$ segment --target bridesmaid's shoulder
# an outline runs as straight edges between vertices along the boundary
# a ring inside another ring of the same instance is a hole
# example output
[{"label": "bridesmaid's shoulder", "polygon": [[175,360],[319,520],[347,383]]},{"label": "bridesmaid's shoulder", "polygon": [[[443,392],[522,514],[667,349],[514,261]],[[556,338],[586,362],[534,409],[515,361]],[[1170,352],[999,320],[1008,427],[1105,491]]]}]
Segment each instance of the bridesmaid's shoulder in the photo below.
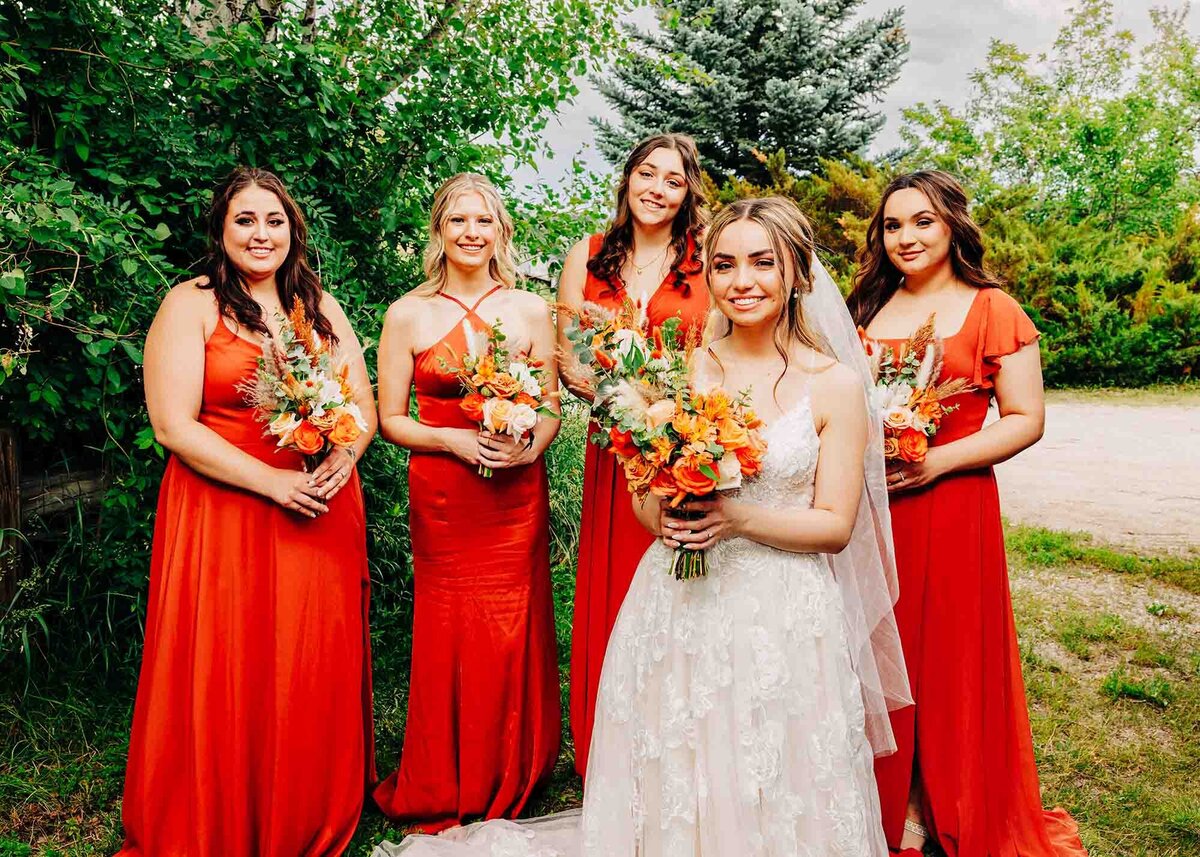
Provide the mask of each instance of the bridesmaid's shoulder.
[{"label": "bridesmaid's shoulder", "polygon": [[1005,313],[1024,314],[1024,310],[1016,299],[1001,287],[992,287],[986,289],[982,300],[987,301],[991,310]]},{"label": "bridesmaid's shoulder", "polygon": [[519,288],[512,288],[510,298],[513,304],[525,317],[541,319],[549,312],[549,304],[545,299],[536,293]]},{"label": "bridesmaid's shoulder", "polygon": [[404,327],[411,323],[419,315],[424,302],[424,297],[410,292],[403,295],[391,303],[386,311],[384,323],[385,327],[392,326]]},{"label": "bridesmaid's shoulder", "polygon": [[170,289],[164,297],[160,306],[160,311],[175,313],[187,313],[206,312],[215,310],[216,304],[216,297],[213,291],[208,288],[209,278],[203,274],[177,284]]}]

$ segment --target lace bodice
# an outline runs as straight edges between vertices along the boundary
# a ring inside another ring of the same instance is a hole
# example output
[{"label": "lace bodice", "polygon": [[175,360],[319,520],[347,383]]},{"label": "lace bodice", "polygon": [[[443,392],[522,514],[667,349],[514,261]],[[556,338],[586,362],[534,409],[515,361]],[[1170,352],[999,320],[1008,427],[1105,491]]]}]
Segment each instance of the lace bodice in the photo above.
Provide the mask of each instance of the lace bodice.
[{"label": "lace bodice", "polygon": [[765,428],[764,436],[767,446],[762,473],[742,486],[741,497],[754,502],[802,508],[812,507],[814,482],[819,452],[820,439],[815,430],[810,400],[808,395]]}]

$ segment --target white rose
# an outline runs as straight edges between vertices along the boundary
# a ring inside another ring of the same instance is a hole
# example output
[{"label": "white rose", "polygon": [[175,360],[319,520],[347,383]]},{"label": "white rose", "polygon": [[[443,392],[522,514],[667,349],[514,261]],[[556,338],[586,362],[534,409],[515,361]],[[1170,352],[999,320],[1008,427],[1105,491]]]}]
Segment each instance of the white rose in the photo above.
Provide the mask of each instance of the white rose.
[{"label": "white rose", "polygon": [[884,412],[883,419],[885,425],[894,429],[901,430],[908,428],[912,426],[914,416],[912,411],[906,406],[891,406]]},{"label": "white rose", "polygon": [[520,438],[533,429],[538,422],[538,415],[533,408],[525,404],[518,404],[513,407],[508,424],[508,433],[515,438]]},{"label": "white rose", "polygon": [[291,413],[285,413],[279,415],[273,420],[269,424],[268,428],[271,433],[279,438],[278,446],[283,447],[287,445],[291,442],[292,434],[300,424],[301,420]]},{"label": "white rose", "polygon": [[717,463],[718,481],[715,490],[729,490],[741,487],[742,477],[740,462],[735,454],[727,451]]}]

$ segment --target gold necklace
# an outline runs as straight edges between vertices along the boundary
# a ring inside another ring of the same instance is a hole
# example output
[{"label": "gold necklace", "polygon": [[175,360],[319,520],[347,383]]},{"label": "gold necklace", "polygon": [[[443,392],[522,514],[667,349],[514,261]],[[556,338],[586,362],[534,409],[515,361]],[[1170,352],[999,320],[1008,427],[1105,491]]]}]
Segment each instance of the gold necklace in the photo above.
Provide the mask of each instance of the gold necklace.
[{"label": "gold necklace", "polygon": [[671,245],[669,241],[659,253],[654,256],[649,262],[639,266],[631,254],[630,263],[634,268],[637,276],[641,276],[643,272],[656,262],[660,261],[665,255]]}]

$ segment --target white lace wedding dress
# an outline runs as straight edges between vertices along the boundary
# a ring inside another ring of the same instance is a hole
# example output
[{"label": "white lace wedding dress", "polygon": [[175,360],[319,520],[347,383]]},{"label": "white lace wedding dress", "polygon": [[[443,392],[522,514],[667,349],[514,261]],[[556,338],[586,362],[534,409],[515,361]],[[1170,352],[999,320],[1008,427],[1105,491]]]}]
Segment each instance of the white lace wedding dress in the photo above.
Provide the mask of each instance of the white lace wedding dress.
[{"label": "white lace wedding dress", "polygon": [[[707,578],[678,582],[669,571],[672,552],[658,541],[643,556],[616,622],[603,666],[582,811],[522,822],[492,821],[453,830],[437,837],[412,836],[398,846],[383,843],[373,857],[741,857],[886,857],[873,771],[873,753],[864,733],[864,707],[849,649],[840,593],[824,555],[790,553],[738,538],[719,543],[710,553]],[[807,398],[766,429],[768,446],[762,474],[742,487],[742,497],[772,507],[811,506],[819,443]]]}]

